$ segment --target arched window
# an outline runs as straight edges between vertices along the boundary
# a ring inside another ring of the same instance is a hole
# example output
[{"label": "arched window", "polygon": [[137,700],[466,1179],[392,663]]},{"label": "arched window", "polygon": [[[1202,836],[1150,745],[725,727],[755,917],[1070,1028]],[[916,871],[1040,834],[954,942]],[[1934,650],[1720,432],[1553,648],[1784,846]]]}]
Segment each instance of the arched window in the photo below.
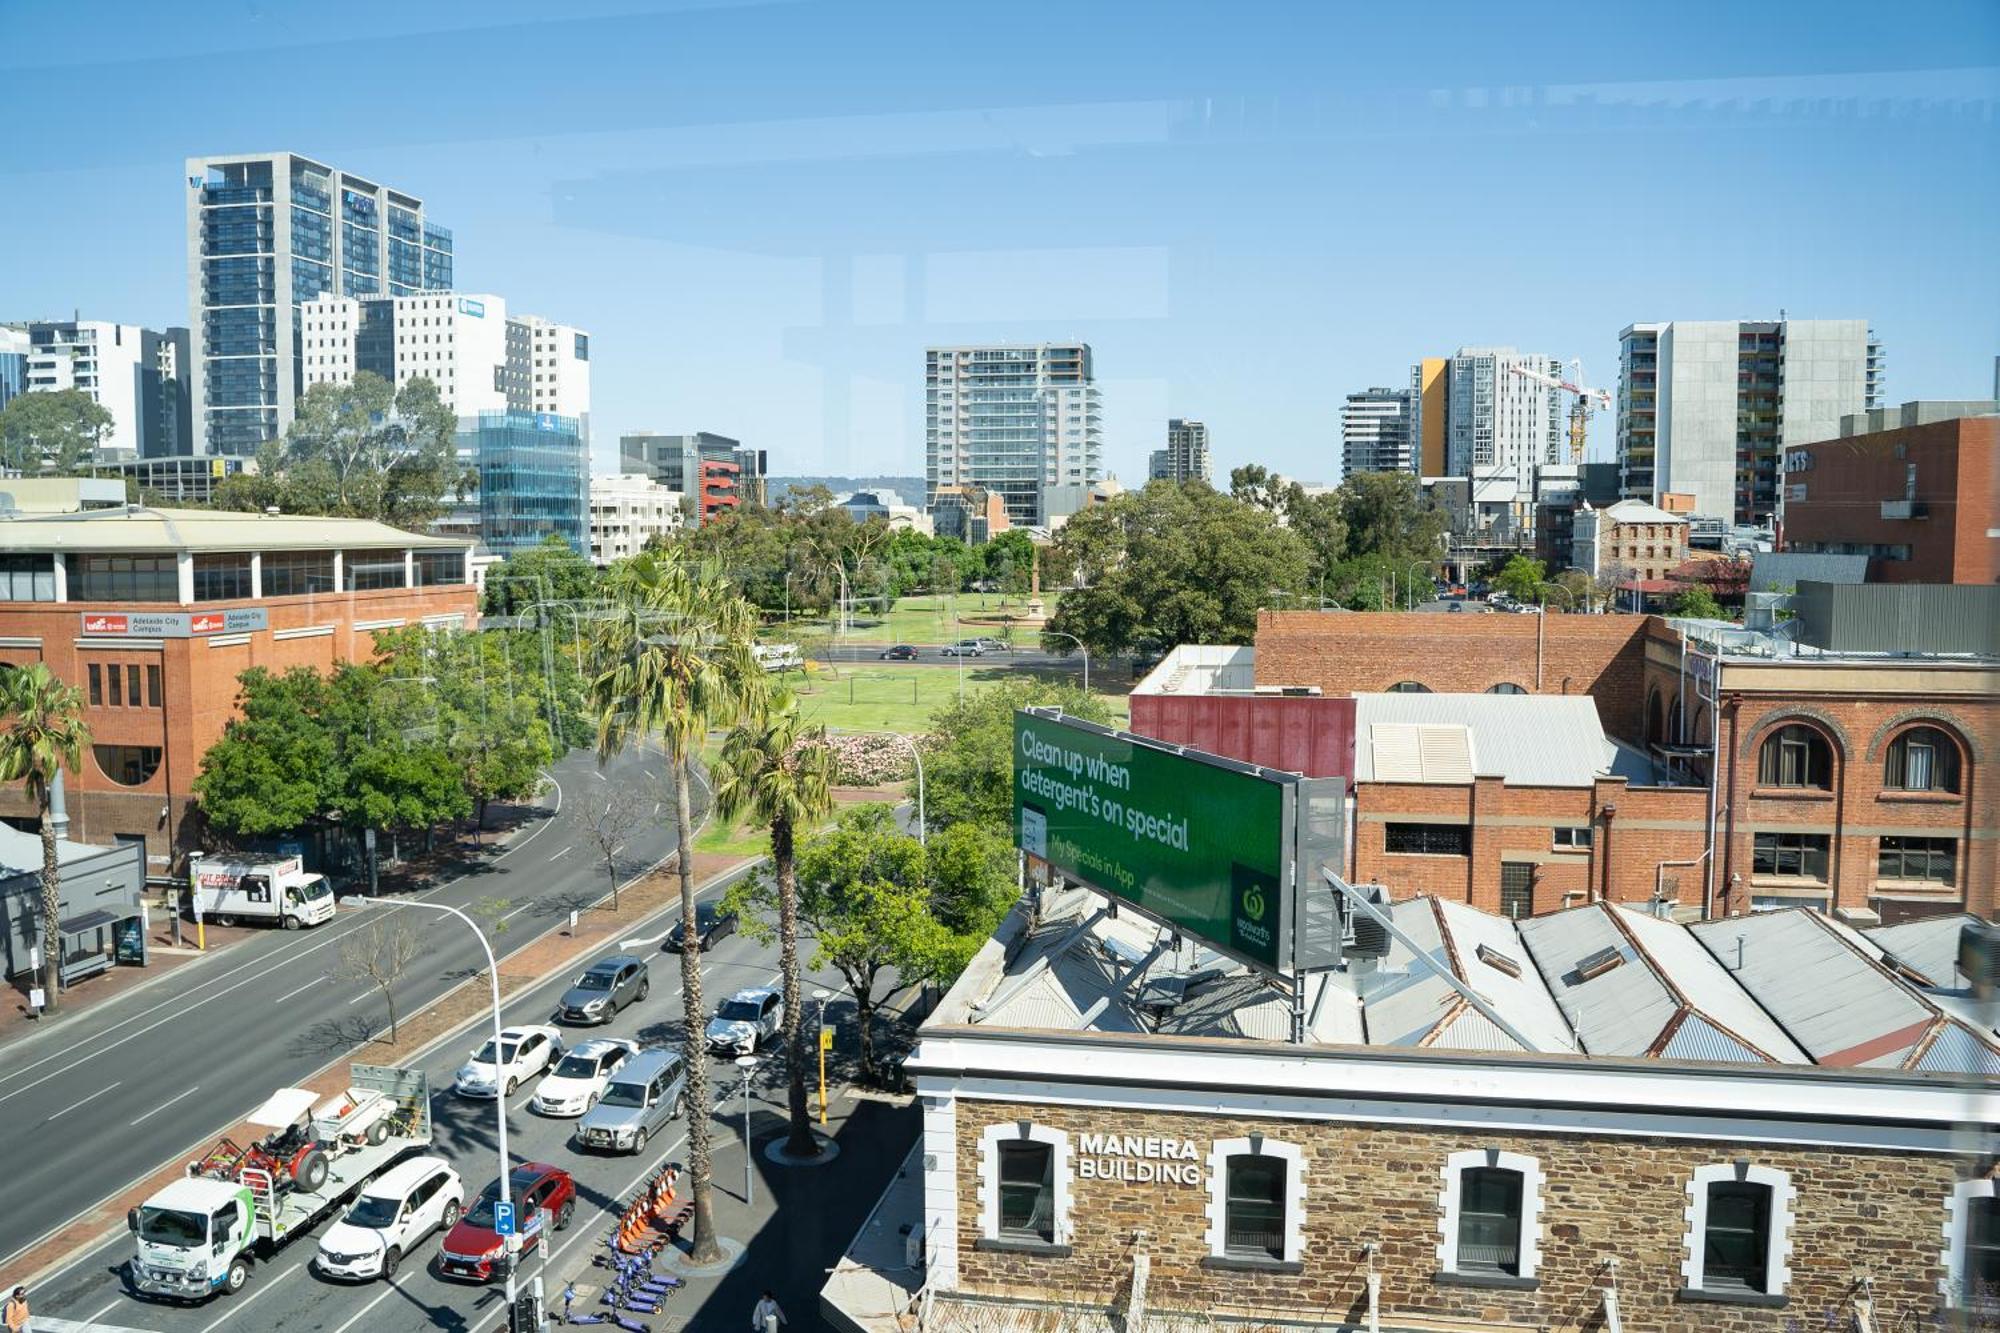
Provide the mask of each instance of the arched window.
[{"label": "arched window", "polygon": [[1520,685],[1510,682],[1501,682],[1488,688],[1486,692],[1490,694],[1503,695],[1524,695],[1529,692]]},{"label": "arched window", "polygon": [[1071,1233],[1070,1212],[1073,1165],[1071,1139],[1066,1131],[1024,1121],[990,1125],[982,1132],[979,1144],[980,1247],[985,1248],[1027,1249],[1068,1245]]},{"label": "arched window", "polygon": [[1662,701],[1659,691],[1656,689],[1649,692],[1646,708],[1645,727],[1645,740],[1649,743],[1658,743],[1663,737]]},{"label": "arched window", "polygon": [[1694,716],[1693,728],[1690,734],[1690,740],[1698,742],[1710,739],[1707,732],[1708,724],[1708,711],[1706,705],[1698,704]]},{"label": "arched window", "polygon": [[1996,1181],[1990,1178],[1957,1182],[1947,1205],[1945,1275],[1939,1284],[1949,1306],[1956,1308],[1986,1309],[2000,1297],[2000,1199],[1996,1199]]},{"label": "arched window", "polygon": [[1439,1269],[1442,1274],[1480,1279],[1534,1279],[1538,1267],[1542,1176],[1538,1160],[1527,1155],[1475,1148],[1450,1154],[1444,1167],[1440,1209]]},{"label": "arched window", "polygon": [[1391,686],[1387,692],[1393,693],[1416,694],[1422,694],[1433,693],[1429,687],[1417,681],[1406,680]]},{"label": "arched window", "polygon": [[1699,1167],[1689,1184],[1688,1229],[1684,1237],[1688,1257],[1683,1261],[1684,1299],[1716,1294],[1724,1299],[1748,1294],[1783,1295],[1789,1280],[1790,1233],[1794,1189],[1786,1172],[1745,1162]]},{"label": "arched window", "polygon": [[1764,741],[1759,754],[1758,785],[1768,787],[1832,789],[1832,752],[1824,736],[1812,727],[1795,723],[1776,728]]},{"label": "arched window", "polygon": [[1682,727],[1683,711],[1681,702],[1677,697],[1669,707],[1666,736],[1669,741],[1676,744],[1684,743],[1686,737]]},{"label": "arched window", "polygon": [[1208,1265],[1267,1267],[1279,1265],[1296,1272],[1303,1254],[1303,1152],[1297,1145],[1276,1142],[1259,1133],[1248,1137],[1214,1141],[1209,1154]]},{"label": "arched window", "polygon": [[1925,792],[1957,793],[1961,791],[1959,748],[1952,737],[1936,727],[1918,726],[1902,732],[1889,745],[1886,752],[1884,786],[1895,790]]}]

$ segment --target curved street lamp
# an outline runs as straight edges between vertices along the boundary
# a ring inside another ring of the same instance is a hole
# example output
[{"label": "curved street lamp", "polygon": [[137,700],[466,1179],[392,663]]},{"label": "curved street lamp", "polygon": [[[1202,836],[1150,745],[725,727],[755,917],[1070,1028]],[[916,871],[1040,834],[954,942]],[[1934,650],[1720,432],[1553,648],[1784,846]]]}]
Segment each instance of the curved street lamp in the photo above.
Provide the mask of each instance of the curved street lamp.
[{"label": "curved street lamp", "polygon": [[1067,639],[1076,644],[1083,660],[1083,689],[1087,696],[1089,692],[1089,682],[1090,660],[1088,651],[1079,638],[1071,634],[1045,629],[1042,632],[1043,637],[1054,637]]}]

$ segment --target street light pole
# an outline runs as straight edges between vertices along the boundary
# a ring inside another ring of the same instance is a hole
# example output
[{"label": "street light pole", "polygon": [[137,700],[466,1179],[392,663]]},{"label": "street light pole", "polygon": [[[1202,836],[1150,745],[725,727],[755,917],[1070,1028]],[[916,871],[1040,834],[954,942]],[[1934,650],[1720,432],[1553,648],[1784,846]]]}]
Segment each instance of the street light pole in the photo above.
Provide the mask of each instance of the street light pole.
[{"label": "street light pole", "polygon": [[1089,681],[1090,661],[1087,649],[1075,635],[1043,629],[1043,637],[1054,637],[1068,639],[1076,644],[1083,660],[1083,689],[1086,695],[1089,693]]},{"label": "street light pole", "polygon": [[752,1151],[750,1128],[750,1074],[759,1062],[755,1055],[743,1055],[736,1058],[735,1063],[742,1072],[743,1116],[743,1138],[746,1156],[745,1167],[745,1206],[753,1205],[753,1175],[754,1155]]},{"label": "street light pole", "polygon": [[[397,898],[384,898],[376,901],[386,905],[434,911],[456,917],[471,929],[485,954],[491,994],[494,1053],[497,1062],[501,1057],[503,1024],[497,962],[485,935],[474,920],[461,909],[433,902]],[[505,1084],[502,1080],[496,1087],[495,1107],[497,1144],[499,1160],[499,1202],[511,1210],[510,1165]],[[517,1299],[515,1261],[518,1254],[518,1230],[503,1238],[505,1250],[505,1299],[510,1319]]]},{"label": "street light pole", "polygon": [[824,1015],[825,1005],[831,993],[824,989],[816,989],[812,996],[817,1006],[817,1018],[815,1028],[815,1041],[818,1051],[819,1079],[819,1123],[823,1128],[827,1123],[826,1057],[827,1045],[825,1033]]},{"label": "street light pole", "polygon": [[188,855],[189,877],[192,909],[196,930],[197,951],[205,952],[205,928],[200,895],[200,877],[199,868],[205,854],[199,850],[191,850]]}]

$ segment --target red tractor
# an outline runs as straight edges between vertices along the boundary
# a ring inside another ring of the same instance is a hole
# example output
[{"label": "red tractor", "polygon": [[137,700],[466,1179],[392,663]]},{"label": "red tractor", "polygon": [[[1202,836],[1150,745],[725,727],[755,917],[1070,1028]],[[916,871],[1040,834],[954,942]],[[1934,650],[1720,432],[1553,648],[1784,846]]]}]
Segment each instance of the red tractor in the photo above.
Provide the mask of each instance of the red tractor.
[{"label": "red tractor", "polygon": [[189,1164],[188,1174],[239,1182],[247,1171],[268,1176],[272,1190],[292,1188],[311,1194],[325,1184],[329,1168],[329,1155],[314,1132],[310,1115],[318,1096],[307,1089],[281,1089],[248,1117],[250,1123],[273,1131],[246,1147],[225,1136],[202,1157]]}]

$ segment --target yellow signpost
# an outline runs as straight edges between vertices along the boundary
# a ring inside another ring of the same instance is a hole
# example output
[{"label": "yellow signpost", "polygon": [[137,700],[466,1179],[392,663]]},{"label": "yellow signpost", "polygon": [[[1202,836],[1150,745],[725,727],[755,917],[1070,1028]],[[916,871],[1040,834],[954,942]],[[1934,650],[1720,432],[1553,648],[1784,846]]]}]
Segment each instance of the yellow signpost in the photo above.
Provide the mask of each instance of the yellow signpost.
[{"label": "yellow signpost", "polygon": [[826,1053],[832,1048],[834,1032],[833,1027],[822,1024],[819,1029],[818,1049],[819,1053],[819,1123],[824,1127],[827,1123]]}]

